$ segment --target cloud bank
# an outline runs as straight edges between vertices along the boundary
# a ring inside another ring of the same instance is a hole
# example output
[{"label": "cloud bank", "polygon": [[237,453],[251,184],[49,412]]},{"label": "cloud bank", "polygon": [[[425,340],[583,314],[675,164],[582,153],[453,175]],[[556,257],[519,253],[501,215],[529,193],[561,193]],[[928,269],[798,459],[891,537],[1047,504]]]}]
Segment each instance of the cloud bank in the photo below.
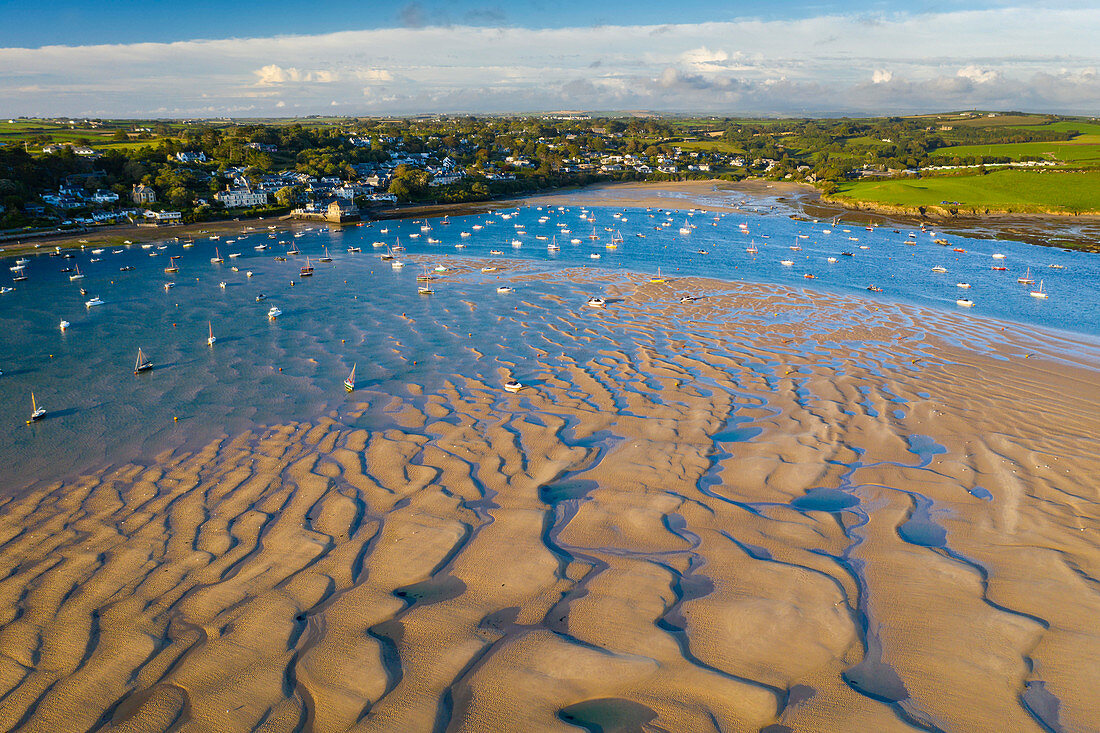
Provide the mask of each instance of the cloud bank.
[{"label": "cloud bank", "polygon": [[1029,109],[1088,114],[1100,111],[1100,10],[1046,8],[869,17],[827,16],[794,20],[546,29],[424,26],[421,18],[410,18],[405,28],[303,36],[115,45],[0,49],[0,106],[5,115],[154,116],[245,116],[321,114],[398,114],[432,112],[516,112],[561,109],[692,111],[726,114],[781,114],[902,113],[964,108]]}]

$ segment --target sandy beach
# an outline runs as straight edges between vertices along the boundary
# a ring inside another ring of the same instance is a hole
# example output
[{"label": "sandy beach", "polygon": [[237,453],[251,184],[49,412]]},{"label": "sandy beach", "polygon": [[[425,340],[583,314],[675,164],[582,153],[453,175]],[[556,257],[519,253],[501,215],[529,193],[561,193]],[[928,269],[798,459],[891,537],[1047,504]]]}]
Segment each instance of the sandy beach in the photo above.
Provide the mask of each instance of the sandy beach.
[{"label": "sandy beach", "polygon": [[[687,278],[658,282],[583,269],[547,274],[515,265],[505,278],[556,278],[577,297],[517,301],[515,315],[543,355],[533,366],[487,365],[497,381],[458,374],[432,394],[411,382],[401,394],[357,390],[348,411],[315,421],[273,425],[32,489],[0,505],[0,728],[28,730],[769,730],[1087,731],[1096,729],[1100,611],[1096,434],[1100,434],[1100,365],[1093,346],[1029,329],[1001,331],[994,322],[788,288]],[[397,427],[369,431],[348,423],[382,413]],[[499,388],[514,376],[528,385],[516,395]],[[607,309],[584,307],[593,292],[605,293]],[[593,329],[596,324],[625,336],[620,344]]]}]

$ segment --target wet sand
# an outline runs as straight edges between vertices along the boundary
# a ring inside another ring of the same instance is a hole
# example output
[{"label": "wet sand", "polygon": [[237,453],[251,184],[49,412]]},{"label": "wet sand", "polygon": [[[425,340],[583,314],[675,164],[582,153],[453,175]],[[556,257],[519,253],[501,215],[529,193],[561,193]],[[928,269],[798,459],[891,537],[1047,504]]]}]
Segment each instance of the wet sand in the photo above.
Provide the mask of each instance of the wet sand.
[{"label": "wet sand", "polygon": [[[686,278],[660,283],[581,269],[548,276],[516,265],[505,278],[559,278],[574,286],[576,299],[518,300],[516,314],[550,358],[519,373],[502,362],[492,383],[457,374],[432,395],[411,383],[403,395],[356,391],[346,423],[368,413],[385,413],[397,427],[367,431],[331,418],[264,428],[35,489],[0,506],[0,727],[33,730],[578,730],[940,730],[1087,731],[1099,721],[1100,557],[1095,435],[1100,434],[1100,366],[1093,347],[976,319],[784,288]],[[596,335],[596,320],[633,339],[629,349]],[[569,361],[573,350],[603,342],[597,358]],[[530,386],[515,396],[499,388],[514,375]],[[609,299],[606,311],[582,305],[591,292]]]}]

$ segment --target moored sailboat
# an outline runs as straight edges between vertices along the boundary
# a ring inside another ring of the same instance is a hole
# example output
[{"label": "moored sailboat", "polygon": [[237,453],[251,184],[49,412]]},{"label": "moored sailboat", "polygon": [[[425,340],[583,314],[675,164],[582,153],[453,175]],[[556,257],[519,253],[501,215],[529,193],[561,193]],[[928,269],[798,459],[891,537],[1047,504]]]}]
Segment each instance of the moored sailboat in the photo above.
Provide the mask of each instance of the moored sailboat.
[{"label": "moored sailboat", "polygon": [[134,374],[138,374],[139,372],[151,370],[153,368],[153,364],[144,353],[143,350],[139,347],[134,369]]},{"label": "moored sailboat", "polygon": [[31,421],[35,421],[45,416],[46,412],[45,408],[38,406],[33,392],[31,393],[32,401],[32,413],[29,420],[27,421],[28,425]]}]

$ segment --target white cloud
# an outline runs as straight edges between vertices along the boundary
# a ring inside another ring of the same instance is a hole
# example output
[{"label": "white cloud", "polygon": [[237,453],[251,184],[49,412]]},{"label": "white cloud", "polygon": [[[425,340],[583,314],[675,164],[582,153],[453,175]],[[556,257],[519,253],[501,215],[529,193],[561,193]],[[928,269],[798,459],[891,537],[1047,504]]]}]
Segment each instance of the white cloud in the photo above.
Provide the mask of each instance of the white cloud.
[{"label": "white cloud", "polygon": [[335,72],[323,70],[313,71],[302,71],[293,67],[283,68],[275,64],[269,64],[253,72],[258,78],[257,85],[271,85],[298,82],[332,83],[338,80],[338,76]]},{"label": "white cloud", "polygon": [[1044,8],[892,16],[873,19],[835,15],[780,21],[747,20],[721,23],[545,29],[466,27],[421,27],[270,38],[0,50],[0,107],[9,115],[223,115],[241,109],[245,100],[259,112],[279,110],[281,90],[292,87],[296,112],[319,112],[335,101],[350,113],[400,113],[434,111],[517,111],[567,108],[693,110],[731,113],[820,113],[936,110],[977,106],[1030,107],[1095,114],[1100,108],[1100,51],[1092,39],[1100,37],[1100,9],[1061,10]]},{"label": "white cloud", "polygon": [[976,65],[969,65],[958,70],[956,76],[963,78],[968,79],[978,84],[983,84],[995,81],[1000,78],[1000,73],[996,70],[980,67]]}]

